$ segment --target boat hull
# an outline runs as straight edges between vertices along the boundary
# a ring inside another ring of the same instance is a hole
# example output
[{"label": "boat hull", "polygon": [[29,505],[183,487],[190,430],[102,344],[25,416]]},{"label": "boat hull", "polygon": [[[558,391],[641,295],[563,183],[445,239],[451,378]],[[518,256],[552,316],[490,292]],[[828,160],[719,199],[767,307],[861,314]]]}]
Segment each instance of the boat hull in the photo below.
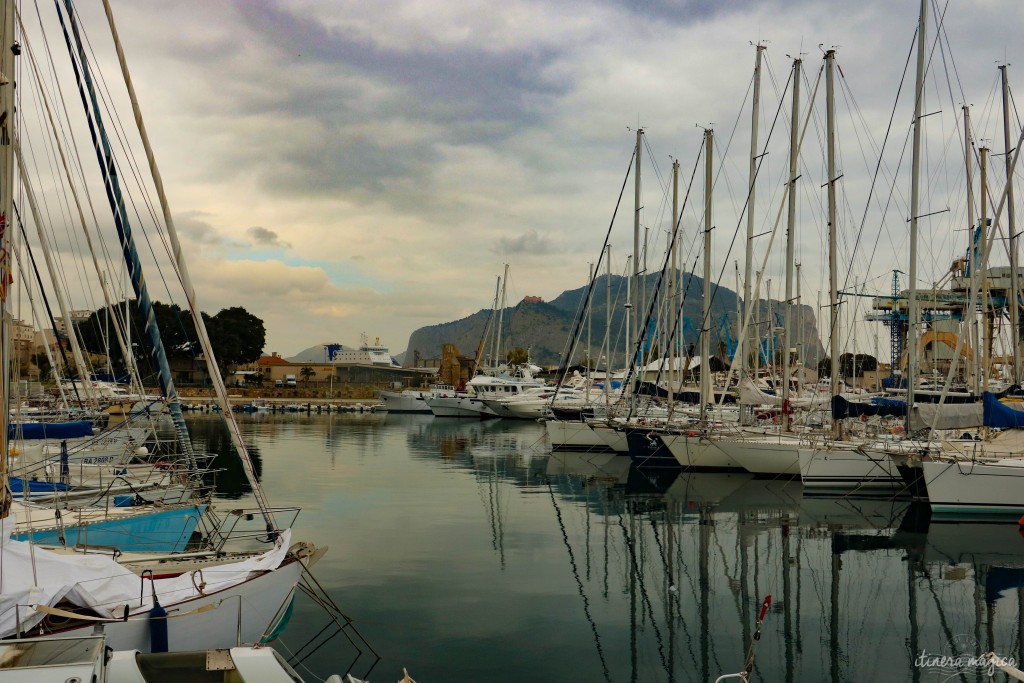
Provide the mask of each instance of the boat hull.
[{"label": "boat hull", "polygon": [[[175,603],[172,596],[159,596],[173,618],[166,619],[169,651],[182,651],[234,647],[239,643],[259,643],[266,634],[283,628],[282,618],[292,597],[303,568],[300,560],[289,560],[276,569],[255,575],[243,582],[203,596]],[[149,618],[133,616],[126,621],[115,621],[104,624],[104,633],[107,637],[109,646],[116,650],[128,650],[151,651],[151,630]],[[92,623],[56,632],[52,635],[70,636],[88,633],[93,629]],[[212,575],[218,569],[214,566],[204,571]],[[196,581],[204,580],[200,572],[195,572]]]},{"label": "boat hull", "polygon": [[730,440],[722,440],[718,443],[743,468],[756,476],[783,476],[800,477],[799,440],[782,437],[762,436],[750,436],[744,439]]},{"label": "boat hull", "polygon": [[735,471],[744,469],[740,463],[732,457],[728,449],[724,448],[718,441],[694,432],[692,436],[688,433],[664,436],[663,440],[680,467],[687,470],[702,471]]},{"label": "boat hull", "polygon": [[548,437],[553,451],[576,451],[600,453],[615,451],[587,422],[554,420],[544,422]]},{"label": "boat hull", "polygon": [[400,413],[431,414],[431,409],[425,400],[430,396],[426,392],[408,391],[398,392],[381,391],[378,395],[389,413]]},{"label": "boat hull", "polygon": [[1013,465],[996,463],[986,464],[951,460],[947,461],[923,461],[922,467],[930,505],[933,513],[941,516],[956,515],[1003,515],[1018,516],[1024,513],[1024,461],[1013,461]]},{"label": "boat hull", "polygon": [[888,454],[879,452],[859,451],[851,449],[801,449],[799,453],[801,479],[805,488],[826,491],[852,491],[862,493],[897,493],[903,490],[904,486],[901,475]]}]

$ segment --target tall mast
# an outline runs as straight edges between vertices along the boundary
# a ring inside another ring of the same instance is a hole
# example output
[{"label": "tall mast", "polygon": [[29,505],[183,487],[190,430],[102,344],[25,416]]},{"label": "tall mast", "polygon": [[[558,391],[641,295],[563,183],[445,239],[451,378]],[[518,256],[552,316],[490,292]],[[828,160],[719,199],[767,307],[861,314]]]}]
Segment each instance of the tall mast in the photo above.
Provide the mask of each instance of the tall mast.
[{"label": "tall mast", "polygon": [[706,157],[705,174],[704,246],[703,253],[703,290],[702,325],[700,345],[700,397],[701,401],[700,414],[701,421],[707,419],[707,406],[711,397],[711,378],[709,365],[710,351],[711,254],[712,208],[713,173],[713,129],[705,129],[705,153]]},{"label": "tall mast", "polygon": [[999,69],[1001,73],[1002,87],[1003,122],[1006,175],[1006,201],[1009,236],[1010,264],[1010,286],[1011,294],[1006,299],[1009,308],[1013,359],[1013,384],[1019,384],[1021,379],[1020,365],[1021,361],[1019,312],[1018,246],[1017,241],[1018,236],[1015,227],[1015,215],[1013,197],[1013,186],[1011,149],[1009,88],[1007,73],[1007,65],[1001,65]]},{"label": "tall mast", "polygon": [[[968,301],[974,301],[978,287],[978,273],[982,258],[980,246],[975,244],[976,235],[974,208],[972,155],[973,149],[969,106],[965,104],[962,108],[964,117],[965,149],[965,161],[967,188],[968,244],[968,261],[970,270],[969,285],[969,296]],[[978,331],[976,323],[976,313],[974,309],[965,312],[965,319],[969,314],[968,329],[968,337],[971,345],[973,361],[971,370],[973,375],[971,385],[976,396],[981,394],[980,381],[981,375],[978,336]]]},{"label": "tall mast", "polygon": [[13,322],[9,309],[9,288],[13,282],[12,255],[13,195],[13,138],[15,107],[14,97],[15,55],[12,49],[15,42],[14,25],[14,0],[0,0],[4,4],[0,16],[2,31],[0,38],[0,417],[0,498],[0,518],[5,518],[9,515],[12,498],[7,473],[7,456],[9,452],[11,340],[11,327]]},{"label": "tall mast", "polygon": [[141,316],[145,322],[144,327],[152,364],[157,371],[162,391],[166,399],[180,445],[190,467],[196,466],[191,443],[168,361],[145,280],[142,273],[142,267],[118,180],[116,166],[105,129],[86,54],[80,35],[71,0],[63,0],[74,41],[73,47],[63,13],[59,15],[72,66],[79,81],[79,89],[94,148],[104,181],[105,189]]},{"label": "tall mast", "polygon": [[[752,101],[751,132],[748,179],[747,220],[747,233],[746,238],[743,302],[745,315],[752,320],[748,311],[757,305],[752,296],[753,277],[752,273],[754,257],[753,248],[755,225],[755,182],[757,170],[760,97],[762,53],[767,47],[759,43],[756,48]],[[747,372],[746,363],[746,356],[755,346],[746,344],[746,340],[741,339],[737,341],[741,356],[739,375],[741,381]],[[749,329],[746,337],[753,337]]]},{"label": "tall mast", "polygon": [[[676,301],[677,291],[676,287],[678,270],[677,251],[677,238],[676,229],[679,219],[679,175],[680,165],[678,160],[674,160],[672,167],[672,220],[670,230],[671,272],[668,281],[668,304],[665,308],[667,321],[675,321],[678,305]],[[675,402],[676,383],[675,378],[675,365],[678,355],[675,351],[676,341],[676,329],[679,324],[673,324],[673,329],[665,329],[668,347],[665,355],[668,359],[669,364],[668,373],[668,416],[671,420]]]},{"label": "tall mast", "polygon": [[500,334],[497,330],[496,320],[500,304],[500,296],[503,279],[500,275],[497,279],[495,295],[492,310],[492,317],[495,321],[493,336],[490,340],[490,344],[491,350],[490,355],[492,367],[496,368],[498,364],[497,358],[498,352],[498,338]]},{"label": "tall mast", "polygon": [[[834,101],[834,49],[830,49],[825,54],[826,70],[827,163],[827,178],[830,298],[830,330],[829,334],[831,362],[830,370],[831,378],[830,382],[832,397],[838,396],[840,392],[839,350],[838,326],[839,318],[837,241],[835,176],[835,124]],[[841,420],[832,419],[832,436],[836,439],[842,438]]]},{"label": "tall mast", "polygon": [[911,198],[910,209],[910,245],[908,282],[908,336],[907,409],[906,432],[909,436],[911,429],[911,416],[914,403],[916,381],[918,373],[919,304],[917,298],[918,215],[919,208],[921,156],[921,115],[923,103],[925,70],[927,14],[928,0],[921,0],[917,40],[918,40],[912,158]]},{"label": "tall mast", "polygon": [[[585,393],[588,404],[590,400],[590,391],[593,373],[591,369],[594,365],[592,355],[592,322],[593,298],[592,294],[588,297],[587,312],[587,336],[586,353],[587,363],[586,378],[587,380]],[[592,288],[595,280],[595,263],[589,263],[588,286]]]},{"label": "tall mast", "polygon": [[804,328],[802,304],[801,291],[801,263],[795,263],[795,281],[796,331],[795,335],[797,368],[801,371],[799,383],[801,386],[803,382],[802,370],[804,366],[805,347],[804,340]]},{"label": "tall mast", "polygon": [[496,282],[496,286],[492,310],[486,321],[483,333],[480,339],[470,374],[470,378],[475,377],[478,370],[483,363],[486,350],[486,346],[490,336],[491,326],[494,320],[494,316],[497,306],[501,281],[501,277],[497,275]]},{"label": "tall mast", "polygon": [[[631,337],[627,346],[627,366],[634,361],[630,356],[639,340],[639,334],[638,323],[640,315],[639,287],[640,275],[640,236],[641,188],[641,166],[643,134],[643,129],[639,128],[636,133],[636,143],[635,152],[636,158],[635,177],[633,261],[632,290],[628,305],[631,309],[630,332]],[[637,382],[636,373],[633,373],[633,384]]]},{"label": "tall mast", "polygon": [[981,290],[981,309],[983,313],[984,336],[982,354],[982,389],[987,392],[989,388],[989,378],[991,366],[992,331],[992,321],[987,262],[986,257],[989,252],[988,242],[993,238],[988,228],[987,181],[987,171],[989,148],[982,146],[980,150],[980,189],[981,193],[980,210],[981,234],[981,267],[978,274]]},{"label": "tall mast", "polygon": [[504,271],[501,289],[501,300],[499,304],[495,345],[497,350],[497,354],[495,358],[495,367],[498,367],[502,353],[504,350],[502,346],[503,322],[503,313],[506,305],[507,285],[509,266],[506,262],[504,265]]},{"label": "tall mast", "polygon": [[782,395],[784,407],[782,421],[782,429],[788,432],[790,425],[790,412],[789,408],[790,394],[791,357],[790,349],[793,345],[793,294],[794,282],[795,222],[797,201],[795,184],[797,179],[798,157],[798,127],[800,107],[800,87],[801,59],[797,58],[793,62],[793,84],[789,170],[789,184],[786,251],[785,292]]},{"label": "tall mast", "polygon": [[227,390],[222,377],[190,277],[155,156],[150,143],[110,6],[108,0],[104,0],[104,7],[135,118],[148,160],[161,207],[168,236],[174,257],[176,269],[183,287],[202,351],[207,361],[207,370],[215,390],[216,399],[228,428],[232,444],[240,460],[257,503],[264,518],[268,533],[272,534],[275,527],[271,510],[256,475],[254,466],[229,403]]},{"label": "tall mast", "polygon": [[606,245],[606,316],[606,328],[604,342],[605,373],[604,386],[604,391],[606,403],[606,408],[610,403],[610,390],[612,357],[610,335],[612,312],[612,302],[611,255],[611,245]]},{"label": "tall mast", "polygon": [[60,275],[52,256],[50,244],[37,204],[32,184],[29,180],[23,158],[18,135],[14,135],[15,158],[26,196],[37,230],[40,245],[58,304],[79,376],[79,382],[88,400],[92,401],[92,393],[90,389],[89,367],[85,361],[63,289],[60,285]]}]

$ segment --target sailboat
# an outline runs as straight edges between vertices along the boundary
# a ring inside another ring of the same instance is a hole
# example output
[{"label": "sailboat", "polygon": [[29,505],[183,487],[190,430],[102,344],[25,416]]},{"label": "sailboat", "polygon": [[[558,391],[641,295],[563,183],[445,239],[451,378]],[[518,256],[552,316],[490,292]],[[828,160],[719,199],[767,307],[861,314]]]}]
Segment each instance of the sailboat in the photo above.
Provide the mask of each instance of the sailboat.
[{"label": "sailboat", "polygon": [[[260,552],[231,553],[222,545],[183,555],[166,552],[132,553],[116,547],[85,554],[67,540],[75,525],[61,523],[61,511],[56,511],[59,550],[49,550],[15,536],[19,513],[25,509],[11,500],[6,458],[0,458],[0,551],[5,559],[0,570],[0,638],[19,638],[26,635],[73,636],[88,633],[98,624],[104,625],[106,646],[119,650],[204,650],[209,647],[230,648],[242,642],[261,643],[272,640],[287,623],[296,586],[304,570],[323,553],[308,544],[293,543],[290,530],[279,526],[257,480],[247,450],[228,405],[226,393],[199,310],[129,76],[109,5],[104,5],[162,207],[166,229],[175,255],[175,275],[183,284],[221,408],[236,451],[249,478],[265,527],[261,534],[267,549]],[[194,469],[195,461],[147,293],[92,82],[91,73],[71,0],[64,0],[64,12],[58,12],[89,120],[91,133],[122,246],[142,314],[148,319],[147,339],[185,458]],[[0,243],[0,342],[0,397],[10,398],[11,287],[16,281],[12,264],[12,224],[18,132],[14,130],[14,61],[23,48],[15,40],[13,2],[2,2],[5,41],[0,59],[0,195],[0,225],[5,226]],[[190,501],[188,514],[170,506],[157,515],[176,516],[177,535],[188,537],[207,505]],[[0,453],[9,451],[11,415],[4,409],[0,423]],[[28,537],[43,533],[34,523]],[[22,164],[22,183],[30,181]]]}]

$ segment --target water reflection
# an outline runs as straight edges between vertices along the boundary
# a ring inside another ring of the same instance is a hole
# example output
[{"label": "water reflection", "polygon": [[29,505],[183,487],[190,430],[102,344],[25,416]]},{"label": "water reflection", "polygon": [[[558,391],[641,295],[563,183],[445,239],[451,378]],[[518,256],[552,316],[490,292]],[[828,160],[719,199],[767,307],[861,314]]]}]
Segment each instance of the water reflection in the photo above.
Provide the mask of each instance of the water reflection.
[{"label": "water reflection", "polygon": [[[407,666],[418,680],[504,680],[705,681],[742,668],[758,609],[766,593],[774,597],[757,652],[756,668],[761,680],[898,681],[983,680],[981,668],[936,669],[923,654],[976,654],[990,649],[1021,661],[1024,543],[1014,525],[935,523],[925,507],[901,500],[804,497],[800,482],[759,480],[743,474],[648,472],[631,468],[627,457],[549,452],[542,426],[530,422],[437,420],[429,416],[389,416],[369,421],[341,421],[342,416],[276,416],[242,423],[247,440],[259,446],[269,479],[280,476],[273,503],[307,505],[303,518],[317,543],[333,545],[320,576],[383,656],[378,678]],[[316,671],[334,671],[331,661],[321,661]],[[292,626],[298,639],[304,624]]]},{"label": "water reflection", "polygon": [[[603,634],[589,614],[592,596],[613,600],[618,592],[629,619],[629,680],[638,680],[653,667],[667,680],[712,680],[719,674],[740,669],[758,605],[767,592],[775,597],[756,665],[766,680],[939,680],[953,676],[977,680],[983,669],[963,657],[958,667],[930,668],[922,653],[977,655],[990,650],[1021,660],[1021,607],[1024,597],[1024,542],[1014,525],[933,523],[927,507],[900,500],[803,498],[799,482],[761,481],[747,475],[690,473],[673,476],[630,470],[606,476],[615,463],[553,453],[545,472],[554,479],[567,479],[565,500],[580,506],[587,518],[582,546],[589,552],[592,537],[606,546],[599,552],[611,561],[596,582],[577,570],[576,551],[566,535],[566,556],[579,590],[584,617],[599,641]],[[606,647],[595,647],[595,656],[605,677]],[[581,500],[580,491],[597,489],[602,500]],[[567,510],[561,509],[555,519],[564,530]]]}]

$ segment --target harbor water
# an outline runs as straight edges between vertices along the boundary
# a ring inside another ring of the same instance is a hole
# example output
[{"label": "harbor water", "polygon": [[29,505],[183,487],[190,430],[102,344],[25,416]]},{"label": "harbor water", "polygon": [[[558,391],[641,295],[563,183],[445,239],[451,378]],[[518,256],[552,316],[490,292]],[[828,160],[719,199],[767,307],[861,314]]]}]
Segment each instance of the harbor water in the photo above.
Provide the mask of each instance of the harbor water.
[{"label": "harbor water", "polygon": [[[543,425],[536,422],[444,420],[429,416],[369,414],[261,414],[239,418],[271,504],[302,507],[294,537],[330,548],[313,573],[379,657],[380,661],[351,631],[341,635],[312,600],[300,595],[287,631],[276,645],[308,680],[346,672],[375,681],[398,681],[404,667],[420,683],[474,681],[707,681],[742,670],[765,595],[773,597],[756,648],[755,678],[765,681],[900,681],[987,680],[988,666],[978,655],[992,651],[1020,666],[1024,636],[1024,541],[1015,524],[955,523],[929,519],[928,506],[895,499],[815,498],[804,496],[799,482],[758,480],[747,474],[684,474],[636,471],[622,455],[550,453]],[[219,416],[191,415],[188,420],[196,447],[222,453],[215,504],[221,508],[251,507]]]}]

